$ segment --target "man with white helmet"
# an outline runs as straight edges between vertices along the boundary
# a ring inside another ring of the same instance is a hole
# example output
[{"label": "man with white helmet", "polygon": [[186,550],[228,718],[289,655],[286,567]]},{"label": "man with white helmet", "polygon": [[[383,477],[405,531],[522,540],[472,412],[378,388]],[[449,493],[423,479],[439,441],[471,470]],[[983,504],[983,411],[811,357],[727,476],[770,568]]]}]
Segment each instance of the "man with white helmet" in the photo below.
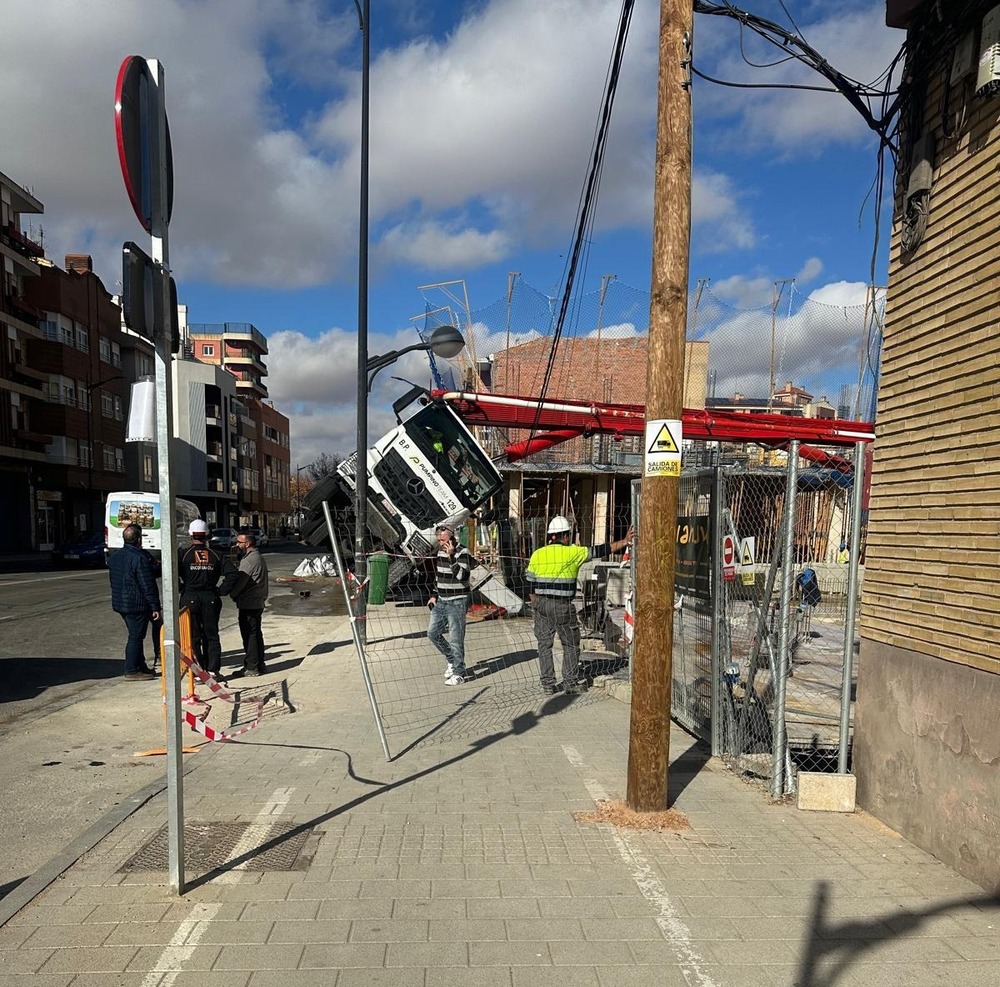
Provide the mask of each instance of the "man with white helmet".
[{"label": "man with white helmet", "polygon": [[576,593],[578,572],[581,565],[591,559],[605,557],[631,544],[634,529],[630,526],[624,539],[604,545],[587,547],[570,545],[572,529],[567,517],[556,515],[547,528],[548,543],[531,554],[526,575],[531,587],[530,597],[534,610],[534,630],[537,642],[541,688],[547,694],[557,693],[552,648],[557,632],[562,646],[562,670],[564,690],[572,695],[587,691],[588,682],[579,675],[580,629],[573,601]]},{"label": "man with white helmet", "polygon": [[209,525],[201,519],[196,519],[189,525],[190,546],[179,550],[178,570],[180,589],[179,605],[189,610],[192,642],[196,658],[204,669],[215,676],[221,672],[221,645],[219,631],[219,619],[222,603],[218,588],[226,561],[220,553],[208,544]]}]

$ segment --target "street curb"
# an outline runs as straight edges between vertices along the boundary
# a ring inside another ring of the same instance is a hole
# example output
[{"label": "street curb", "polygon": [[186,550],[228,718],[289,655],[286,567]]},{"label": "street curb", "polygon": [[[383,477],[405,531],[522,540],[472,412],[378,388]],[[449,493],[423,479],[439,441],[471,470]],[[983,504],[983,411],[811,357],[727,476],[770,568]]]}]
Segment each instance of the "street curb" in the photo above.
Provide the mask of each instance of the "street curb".
[{"label": "street curb", "polygon": [[[0,900],[0,928],[30,903],[86,853],[97,845],[133,814],[167,788],[167,779],[165,774],[161,779],[151,783],[127,797],[93,824],[89,829]],[[192,760],[183,770],[184,777],[196,768],[198,762]],[[206,744],[204,748],[211,750],[218,745]]]}]

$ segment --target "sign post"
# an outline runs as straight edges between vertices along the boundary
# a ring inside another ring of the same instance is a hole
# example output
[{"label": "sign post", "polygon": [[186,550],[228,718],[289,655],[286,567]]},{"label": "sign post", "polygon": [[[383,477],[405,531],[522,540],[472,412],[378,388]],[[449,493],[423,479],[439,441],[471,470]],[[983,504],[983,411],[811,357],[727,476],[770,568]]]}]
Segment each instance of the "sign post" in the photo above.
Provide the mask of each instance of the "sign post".
[{"label": "sign post", "polygon": [[174,506],[175,498],[171,468],[172,400],[172,294],[169,273],[168,227],[172,205],[172,158],[166,117],[163,68],[157,60],[129,55],[120,66],[116,89],[116,134],[124,181],[137,218],[151,236],[153,336],[155,348],[155,394],[161,528],[162,594],[164,641],[161,657],[166,677],[166,740],[167,764],[169,884],[179,894],[184,892],[183,784],[180,696],[179,628],[177,606],[177,537]]}]

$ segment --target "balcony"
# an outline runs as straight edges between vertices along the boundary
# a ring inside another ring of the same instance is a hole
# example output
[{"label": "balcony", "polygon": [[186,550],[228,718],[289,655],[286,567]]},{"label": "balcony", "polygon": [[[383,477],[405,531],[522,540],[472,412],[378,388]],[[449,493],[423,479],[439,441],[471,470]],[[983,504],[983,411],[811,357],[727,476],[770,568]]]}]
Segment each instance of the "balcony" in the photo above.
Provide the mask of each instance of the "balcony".
[{"label": "balcony", "polygon": [[206,405],[206,420],[215,424],[218,424],[222,416],[221,408],[217,405]]},{"label": "balcony", "polygon": [[23,233],[22,233],[13,223],[9,223],[0,229],[0,238],[14,249],[32,259],[44,257],[44,247],[34,241]]},{"label": "balcony", "polygon": [[31,387],[36,388],[40,391],[43,390],[48,379],[48,375],[28,366],[24,363],[22,358],[18,357],[12,364],[10,369],[11,375],[15,378],[19,378],[27,383]]},{"label": "balcony", "polygon": [[231,367],[238,369],[245,367],[253,367],[260,375],[267,375],[268,371],[266,366],[255,352],[248,350],[231,352],[227,350],[224,357],[225,364],[227,368]]},{"label": "balcony", "polygon": [[268,350],[266,337],[253,325],[249,323],[226,322],[209,324],[197,323],[188,323],[188,336],[194,338],[201,337],[222,338],[224,342],[239,343],[245,343],[249,340],[252,345],[256,346],[261,354],[267,354]]},{"label": "balcony", "polygon": [[[268,389],[261,381],[254,379],[244,379],[237,377],[236,381],[239,394],[253,396],[259,398],[268,398]],[[249,419],[244,419],[244,421],[249,421]]]}]

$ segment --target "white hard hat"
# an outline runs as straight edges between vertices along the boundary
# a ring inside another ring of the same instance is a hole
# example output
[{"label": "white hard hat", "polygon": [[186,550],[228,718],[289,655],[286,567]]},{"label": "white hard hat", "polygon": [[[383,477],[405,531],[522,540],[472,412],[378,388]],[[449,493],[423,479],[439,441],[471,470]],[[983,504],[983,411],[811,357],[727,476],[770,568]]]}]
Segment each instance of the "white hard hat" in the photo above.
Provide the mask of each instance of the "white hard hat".
[{"label": "white hard hat", "polygon": [[571,531],[571,526],[567,518],[561,515],[556,515],[551,521],[548,526],[547,533],[549,535],[567,533]]},{"label": "white hard hat", "polygon": [[207,523],[200,519],[194,519],[189,526],[189,535],[204,534],[208,534],[210,529]]}]

